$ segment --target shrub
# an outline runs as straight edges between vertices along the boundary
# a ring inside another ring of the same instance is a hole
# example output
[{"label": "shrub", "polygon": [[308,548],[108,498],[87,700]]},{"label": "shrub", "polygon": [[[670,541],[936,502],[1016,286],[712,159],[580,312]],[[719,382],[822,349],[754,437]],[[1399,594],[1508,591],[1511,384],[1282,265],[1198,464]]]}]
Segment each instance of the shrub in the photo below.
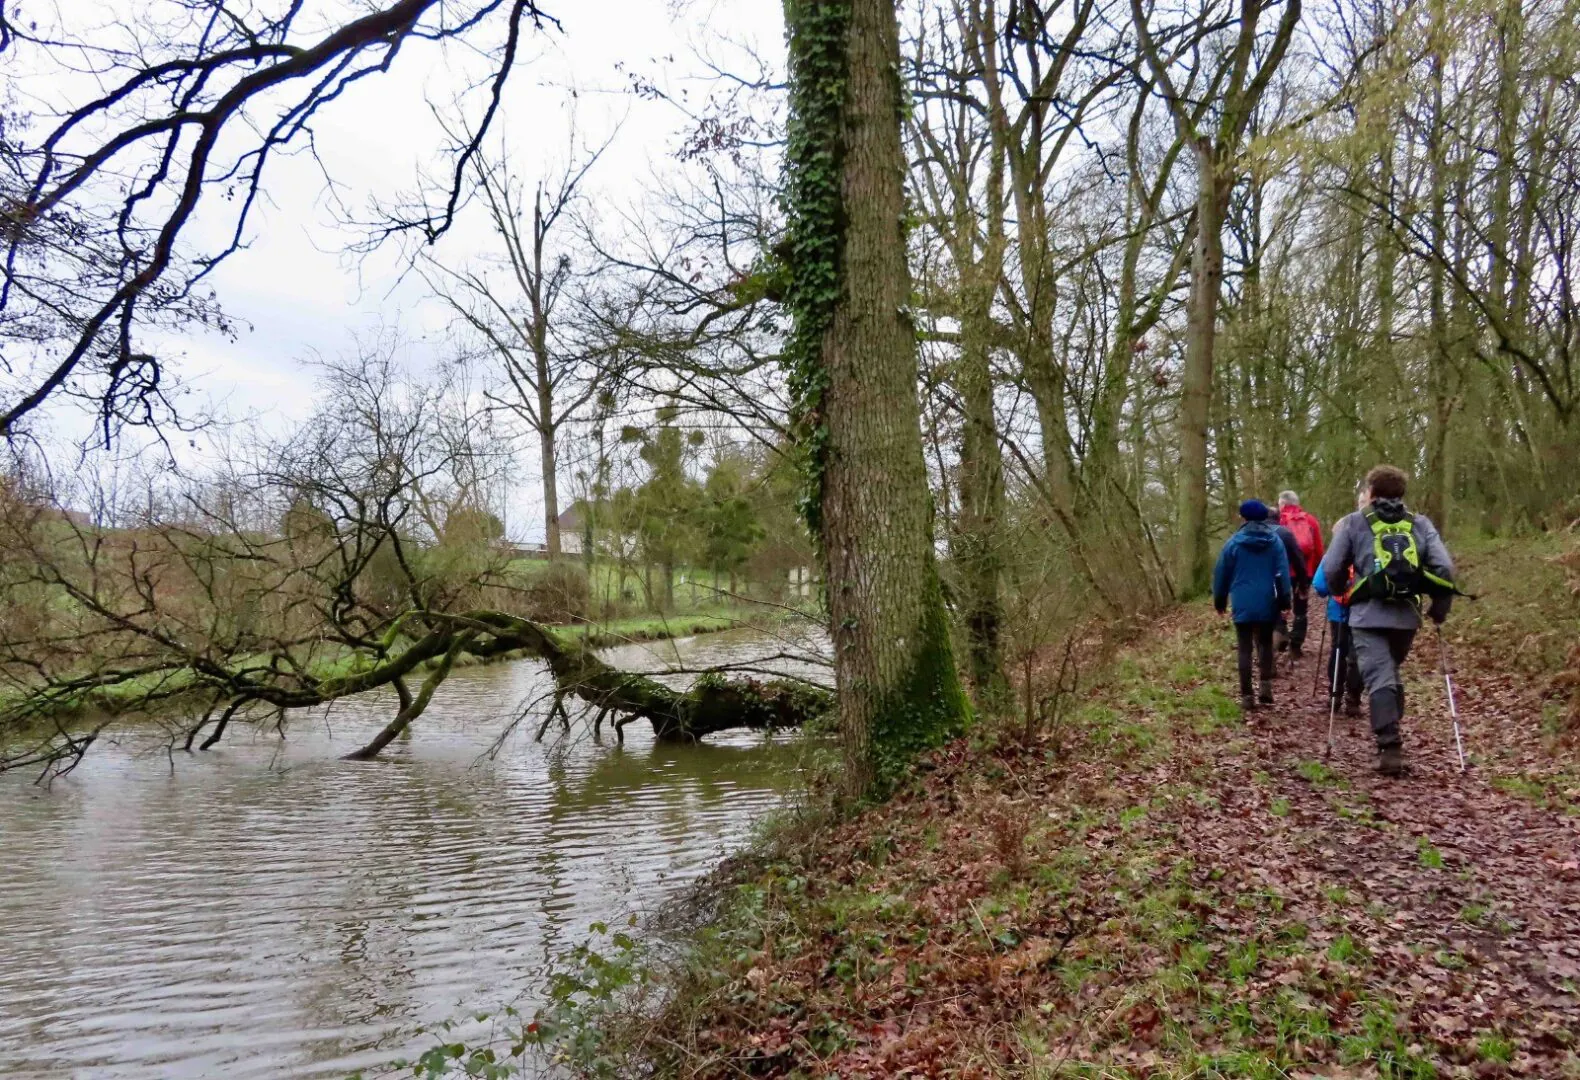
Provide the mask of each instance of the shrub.
[{"label": "shrub", "polygon": [[536,621],[552,623],[583,622],[588,620],[591,603],[591,594],[588,576],[584,567],[571,562],[557,561],[549,564],[531,578],[524,589],[525,616]]}]

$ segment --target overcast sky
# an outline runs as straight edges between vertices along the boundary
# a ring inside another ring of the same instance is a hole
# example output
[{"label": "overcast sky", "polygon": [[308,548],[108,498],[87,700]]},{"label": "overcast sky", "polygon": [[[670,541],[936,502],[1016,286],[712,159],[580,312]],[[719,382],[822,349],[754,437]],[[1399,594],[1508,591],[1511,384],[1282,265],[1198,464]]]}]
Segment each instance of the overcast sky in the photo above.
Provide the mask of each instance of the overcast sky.
[{"label": "overcast sky", "polygon": [[[630,94],[629,71],[651,78],[696,103],[710,92],[705,59],[741,71],[742,45],[778,63],[783,53],[782,9],[778,0],[547,0],[545,7],[563,26],[537,35],[516,73],[497,127],[516,173],[527,180],[552,173],[567,157],[573,115],[578,147],[613,142],[588,178],[585,191],[603,206],[638,207],[652,176],[670,166],[686,118],[675,105]],[[401,279],[394,251],[358,259],[345,251],[358,236],[341,228],[320,168],[306,156],[275,161],[266,180],[267,203],[252,220],[249,248],[231,257],[212,279],[225,312],[245,327],[234,342],[216,335],[190,336],[169,344],[182,355],[181,374],[233,415],[255,415],[274,428],[310,410],[313,373],[306,361],[349,351],[354,335],[397,324],[417,344],[412,353],[442,355],[449,320],[415,275]],[[372,196],[388,199],[416,187],[417,169],[433,164],[422,152],[442,144],[428,102],[453,96],[456,79],[436,50],[429,50],[420,63],[404,62],[386,75],[363,81],[316,124],[318,149],[350,210],[365,212]],[[525,539],[542,538],[535,455],[527,454],[508,514],[511,533]],[[440,249],[446,259],[458,259],[488,242],[478,214],[465,214]]]}]

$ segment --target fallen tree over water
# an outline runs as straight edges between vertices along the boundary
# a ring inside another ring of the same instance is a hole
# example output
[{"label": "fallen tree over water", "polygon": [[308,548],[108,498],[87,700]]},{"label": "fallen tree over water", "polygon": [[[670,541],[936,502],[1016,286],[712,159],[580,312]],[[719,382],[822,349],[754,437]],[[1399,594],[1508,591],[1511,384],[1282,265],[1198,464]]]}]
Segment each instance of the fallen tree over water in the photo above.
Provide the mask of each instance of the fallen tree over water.
[{"label": "fallen tree over water", "polygon": [[348,672],[325,675],[275,656],[233,666],[211,663],[198,656],[172,657],[162,664],[113,668],[72,679],[57,680],[0,708],[0,733],[32,731],[40,735],[15,754],[0,758],[0,768],[41,764],[69,767],[82,757],[103,730],[105,722],[69,725],[60,718],[67,704],[121,689],[130,708],[150,709],[178,698],[209,701],[209,708],[185,730],[182,749],[212,749],[238,716],[270,708],[282,717],[285,710],[311,708],[381,690],[394,690],[398,705],[394,716],[366,745],[345,756],[354,760],[371,760],[421,716],[458,661],[526,657],[544,660],[555,681],[543,728],[559,717],[569,724],[568,701],[574,701],[592,714],[595,730],[607,720],[618,735],[632,721],[646,721],[660,741],[690,742],[730,729],[770,730],[798,727],[833,707],[832,692],[801,679],[726,675],[722,670],[704,671],[687,690],[673,689],[649,675],[616,668],[583,644],[566,641],[553,630],[531,620],[493,609],[458,613],[409,611],[388,632],[389,645]]},{"label": "fallen tree over water", "polygon": [[[418,720],[455,666],[516,656],[542,660],[554,679],[542,701],[526,702],[511,729],[542,705],[544,728],[580,709],[596,731],[644,720],[660,740],[689,742],[723,730],[795,727],[832,706],[828,690],[748,665],[704,670],[684,688],[604,662],[585,638],[551,629],[533,604],[535,575],[521,569],[482,497],[507,457],[483,443],[458,390],[398,382],[389,361],[375,357],[331,369],[325,381],[323,411],[278,444],[251,447],[247,457],[217,462],[203,479],[147,475],[148,505],[116,507],[103,491],[57,488],[44,463],[22,463],[0,486],[0,770],[27,765],[58,773],[74,766],[120,712],[149,715],[167,728],[171,751],[213,748],[238,723],[285,725],[288,713],[379,692],[394,694],[391,719],[352,759],[371,759]],[[70,505],[100,507],[91,519]]]}]

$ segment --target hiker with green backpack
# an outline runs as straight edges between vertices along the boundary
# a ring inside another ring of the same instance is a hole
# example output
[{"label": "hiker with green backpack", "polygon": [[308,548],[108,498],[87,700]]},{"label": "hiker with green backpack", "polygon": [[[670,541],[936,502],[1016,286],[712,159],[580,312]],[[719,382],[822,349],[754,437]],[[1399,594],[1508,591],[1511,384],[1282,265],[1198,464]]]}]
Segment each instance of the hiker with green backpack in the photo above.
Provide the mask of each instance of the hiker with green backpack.
[{"label": "hiker with green backpack", "polygon": [[1439,625],[1447,617],[1455,594],[1453,561],[1435,526],[1426,517],[1411,513],[1404,503],[1408,477],[1394,466],[1380,465],[1368,472],[1364,486],[1370,499],[1364,509],[1342,518],[1335,527],[1331,544],[1320,566],[1326,584],[1353,581],[1348,594],[1349,630],[1361,676],[1369,697],[1370,720],[1379,754],[1378,771],[1396,777],[1404,773],[1400,724],[1404,711],[1404,693],[1398,667],[1407,657],[1424,613]]}]

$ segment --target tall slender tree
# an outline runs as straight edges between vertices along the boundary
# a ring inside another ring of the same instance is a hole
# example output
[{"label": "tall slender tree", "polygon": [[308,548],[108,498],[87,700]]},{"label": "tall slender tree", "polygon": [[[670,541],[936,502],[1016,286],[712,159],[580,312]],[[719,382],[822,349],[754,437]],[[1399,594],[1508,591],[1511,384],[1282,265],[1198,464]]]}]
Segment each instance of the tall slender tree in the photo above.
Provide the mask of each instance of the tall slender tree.
[{"label": "tall slender tree", "polygon": [[[1132,0],[1132,12],[1142,57],[1195,164],[1197,190],[1196,217],[1181,398],[1178,421],[1179,451],[1177,528],[1179,543],[1178,589],[1182,596],[1198,595],[1207,589],[1210,570],[1208,543],[1208,439],[1213,393],[1214,350],[1223,273],[1223,226],[1230,196],[1240,176],[1244,139],[1255,112],[1287,50],[1300,16],[1302,0],[1288,0],[1270,41],[1262,42],[1261,18],[1276,6],[1277,0],[1242,0],[1228,21],[1233,33],[1223,35],[1224,13],[1217,2],[1206,2],[1159,35],[1152,30],[1153,13],[1143,9],[1143,0]],[[1186,56],[1195,61],[1185,66],[1183,81],[1176,77]],[[1203,57],[1217,57],[1216,62],[1202,63]]]}]

